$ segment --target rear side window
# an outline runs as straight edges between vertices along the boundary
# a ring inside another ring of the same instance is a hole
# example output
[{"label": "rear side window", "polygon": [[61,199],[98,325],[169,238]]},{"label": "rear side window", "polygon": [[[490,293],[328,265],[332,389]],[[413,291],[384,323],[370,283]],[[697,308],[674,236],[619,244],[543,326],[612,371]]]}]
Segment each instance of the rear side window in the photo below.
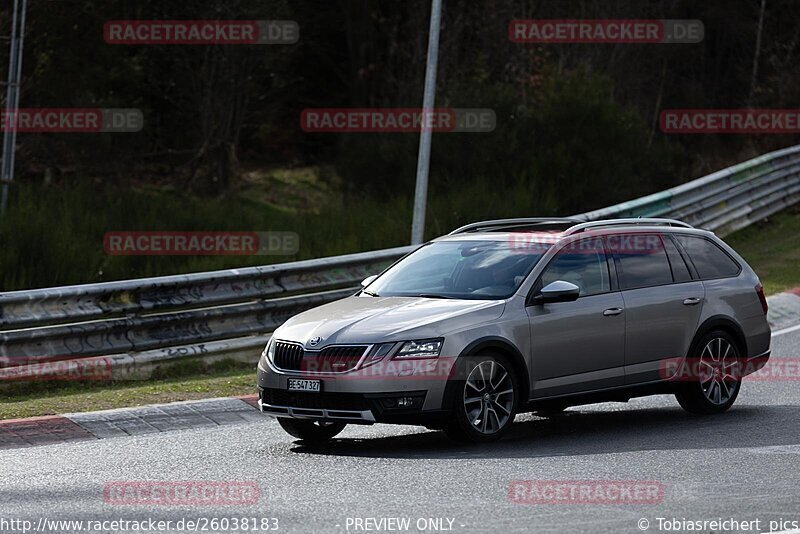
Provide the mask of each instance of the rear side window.
[{"label": "rear side window", "polygon": [[673,278],[676,283],[686,282],[691,280],[691,276],[687,266],[683,258],[672,240],[667,237],[662,236],[665,247],[672,269]]},{"label": "rear side window", "polygon": [[662,239],[659,235],[637,234],[627,235],[623,234],[607,236],[609,247],[614,253],[616,259],[620,285],[622,290],[669,284],[673,282],[672,273]]},{"label": "rear side window", "polygon": [[710,279],[736,276],[740,270],[739,265],[725,252],[717,245],[711,241],[702,237],[683,235],[675,235],[676,239],[688,254],[701,279]]}]

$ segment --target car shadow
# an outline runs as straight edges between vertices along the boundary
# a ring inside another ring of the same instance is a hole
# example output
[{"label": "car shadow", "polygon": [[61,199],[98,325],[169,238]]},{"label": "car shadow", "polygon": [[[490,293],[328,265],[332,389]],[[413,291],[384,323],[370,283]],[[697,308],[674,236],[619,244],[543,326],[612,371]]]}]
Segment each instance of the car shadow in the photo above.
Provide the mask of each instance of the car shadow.
[{"label": "car shadow", "polygon": [[308,446],[298,441],[290,450],[295,453],[382,458],[527,458],[588,455],[645,451],[689,449],[718,449],[792,445],[800,443],[800,437],[796,430],[800,425],[800,410],[795,406],[772,406],[737,406],[723,414],[708,416],[693,416],[678,408],[651,408],[608,411],[581,411],[575,408],[553,418],[542,418],[527,414],[519,416],[507,435],[499,442],[487,444],[461,444],[450,441],[442,432],[430,431],[373,438],[340,438],[320,446]]}]

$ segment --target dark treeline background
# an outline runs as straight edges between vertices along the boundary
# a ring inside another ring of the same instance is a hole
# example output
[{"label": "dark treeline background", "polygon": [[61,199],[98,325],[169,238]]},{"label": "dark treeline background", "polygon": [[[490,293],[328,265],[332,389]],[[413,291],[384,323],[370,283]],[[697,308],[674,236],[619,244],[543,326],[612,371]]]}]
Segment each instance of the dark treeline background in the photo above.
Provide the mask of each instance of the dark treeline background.
[{"label": "dark treeline background", "polygon": [[[109,107],[142,109],[146,126],[137,134],[20,134],[11,209],[0,225],[0,289],[84,282],[315,257],[408,243],[418,135],[414,134],[326,134],[302,132],[299,116],[303,109],[319,107],[417,107],[421,105],[430,0],[217,0],[190,2],[155,0],[29,0],[21,107]],[[428,235],[438,234],[466,221],[493,216],[576,213],[661,190],[763,152],[798,142],[790,136],[666,135],[658,130],[658,112],[671,108],[798,108],[800,4],[795,0],[656,1],[444,0],[437,107],[494,108],[498,125],[493,133],[434,134]],[[301,253],[292,257],[199,258],[107,257],[101,247],[106,230],[293,230],[301,236]],[[176,46],[112,46],[103,41],[104,22],[125,19],[198,19],[295,20],[301,29],[296,45]],[[699,44],[517,44],[507,40],[508,23],[517,18],[701,19],[706,38]],[[0,19],[8,24],[8,1]]]}]

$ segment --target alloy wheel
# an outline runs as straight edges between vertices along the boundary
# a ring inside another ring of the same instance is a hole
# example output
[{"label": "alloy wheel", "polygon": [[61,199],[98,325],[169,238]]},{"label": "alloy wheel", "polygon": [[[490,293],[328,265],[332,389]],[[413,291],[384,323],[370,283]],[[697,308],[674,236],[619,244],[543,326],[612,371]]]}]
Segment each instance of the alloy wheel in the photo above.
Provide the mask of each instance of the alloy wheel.
[{"label": "alloy wheel", "polygon": [[512,414],[514,403],[514,389],[511,376],[503,365],[493,360],[486,360],[477,364],[472,370],[467,378],[464,389],[463,404],[468,420],[475,430],[483,434],[493,434],[504,428]]},{"label": "alloy wheel", "polygon": [[735,347],[725,339],[720,336],[709,341],[701,353],[700,362],[700,383],[704,394],[708,401],[716,405],[723,405],[729,401],[739,386],[738,360]]}]

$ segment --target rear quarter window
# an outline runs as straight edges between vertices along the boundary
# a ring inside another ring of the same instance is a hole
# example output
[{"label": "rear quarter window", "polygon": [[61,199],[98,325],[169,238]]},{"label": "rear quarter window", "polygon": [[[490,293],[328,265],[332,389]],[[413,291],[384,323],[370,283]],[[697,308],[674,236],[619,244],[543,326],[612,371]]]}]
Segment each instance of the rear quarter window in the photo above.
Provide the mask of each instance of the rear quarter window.
[{"label": "rear quarter window", "polygon": [[708,279],[730,277],[736,276],[740,271],[740,266],[721,248],[710,240],[702,237],[683,235],[675,235],[676,239],[685,250],[695,267],[701,279]]},{"label": "rear quarter window", "polygon": [[674,244],[672,240],[665,236],[662,236],[663,241],[669,260],[674,280],[677,283],[686,282],[691,281],[692,278],[687,265],[675,244]]}]

